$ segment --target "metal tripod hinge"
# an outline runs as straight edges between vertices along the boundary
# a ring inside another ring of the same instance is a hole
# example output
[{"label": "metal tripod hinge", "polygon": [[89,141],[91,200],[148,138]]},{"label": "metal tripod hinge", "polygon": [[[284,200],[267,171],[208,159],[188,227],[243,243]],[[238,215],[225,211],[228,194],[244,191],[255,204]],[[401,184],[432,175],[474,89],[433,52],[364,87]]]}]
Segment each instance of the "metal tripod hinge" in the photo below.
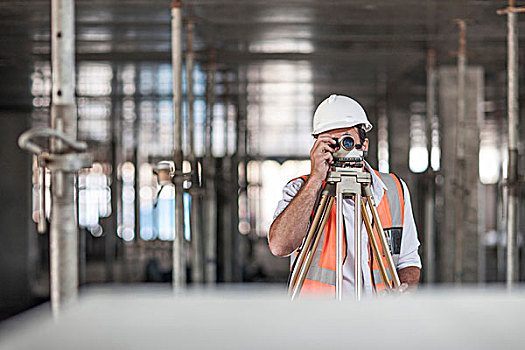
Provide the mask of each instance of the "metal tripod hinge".
[{"label": "metal tripod hinge", "polygon": [[[73,173],[78,171],[83,168],[89,168],[92,164],[92,155],[86,152],[88,146],[85,142],[74,140],[58,130],[50,128],[33,128],[20,135],[18,139],[18,144],[20,148],[28,151],[36,155],[39,169],[39,217],[37,229],[39,233],[44,233],[47,228],[45,214],[45,203],[46,181],[45,168],[58,173]],[[71,150],[60,154],[46,152],[42,147],[33,141],[37,138],[53,138],[65,145]],[[57,187],[57,192],[61,193],[62,184],[61,180],[52,185]]]},{"label": "metal tripod hinge", "polygon": [[[336,263],[335,294],[336,300],[342,300],[344,251],[344,232],[343,201],[347,198],[354,198],[354,289],[356,300],[360,300],[363,286],[362,270],[361,224],[364,222],[372,249],[379,266],[381,277],[387,290],[400,287],[400,281],[393,260],[389,245],[385,236],[371,189],[371,173],[345,168],[336,168],[328,173],[325,186],[322,191],[318,208],[315,208],[313,219],[305,239],[304,247],[300,252],[291,274],[289,289],[289,294],[293,300],[298,296],[308,273],[334,201],[336,202]],[[375,238],[371,221],[367,211],[367,203],[371,212],[379,237],[379,243]],[[386,267],[383,261],[380,246],[386,259]],[[392,284],[390,284],[387,267],[392,277]]]}]

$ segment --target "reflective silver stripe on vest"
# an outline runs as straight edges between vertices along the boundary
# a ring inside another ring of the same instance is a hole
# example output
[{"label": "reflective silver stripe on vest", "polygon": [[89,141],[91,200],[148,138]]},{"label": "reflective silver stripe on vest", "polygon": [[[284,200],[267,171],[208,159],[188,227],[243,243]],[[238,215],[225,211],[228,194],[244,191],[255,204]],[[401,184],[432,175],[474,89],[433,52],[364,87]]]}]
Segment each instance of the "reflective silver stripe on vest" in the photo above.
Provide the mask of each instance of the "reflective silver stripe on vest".
[{"label": "reflective silver stripe on vest", "polygon": [[388,201],[390,208],[392,219],[392,227],[403,227],[399,194],[395,181],[392,175],[384,173],[379,173],[381,179],[387,187],[387,191],[385,191],[387,195]]},{"label": "reflective silver stripe on vest", "polygon": [[[380,281],[384,282],[383,280],[379,269],[375,269],[377,270],[373,270],[373,277],[376,284]],[[386,268],[387,276],[388,276],[389,284],[392,280],[392,277],[389,268]]]},{"label": "reflective silver stripe on vest", "polygon": [[[387,187],[387,191],[385,191],[387,195],[388,203],[390,208],[392,221],[392,227],[396,227],[403,228],[403,221],[401,209],[401,202],[396,184],[393,175],[385,173],[379,173],[381,179]],[[393,254],[392,257],[393,257],[394,265],[398,266],[399,258],[399,254]],[[386,230],[385,233],[389,236]],[[390,240],[390,237],[387,238]],[[390,250],[392,251],[392,247]]]},{"label": "reflective silver stripe on vest", "polygon": [[394,264],[396,267],[396,269],[399,263],[399,254],[393,254],[392,256]]},{"label": "reflective silver stripe on vest", "polygon": [[[319,266],[321,253],[322,253],[322,249],[324,241],[325,231],[324,227],[323,229],[319,244],[313,258],[312,264],[309,270],[306,278],[308,279],[335,286],[336,280],[336,272]],[[330,216],[330,212],[326,214]]]},{"label": "reflective silver stripe on vest", "polygon": [[[306,277],[307,279],[317,281],[325,284],[334,285],[335,287],[336,276],[336,272],[319,266],[321,253],[324,240],[325,229],[323,228],[319,244],[313,258],[310,268]],[[291,259],[291,267],[297,258],[296,254],[292,254]]]}]

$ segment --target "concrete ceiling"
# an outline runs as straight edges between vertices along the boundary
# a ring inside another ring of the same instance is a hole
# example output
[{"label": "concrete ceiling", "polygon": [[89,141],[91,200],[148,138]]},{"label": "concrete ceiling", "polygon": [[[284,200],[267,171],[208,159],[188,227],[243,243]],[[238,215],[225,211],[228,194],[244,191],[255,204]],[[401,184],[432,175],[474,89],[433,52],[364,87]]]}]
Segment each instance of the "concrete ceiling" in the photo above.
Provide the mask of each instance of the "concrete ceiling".
[{"label": "concrete ceiling", "polygon": [[[470,64],[483,65],[488,75],[503,73],[506,65],[506,17],[497,15],[496,10],[507,6],[505,1],[482,0],[391,0],[384,2],[364,0],[185,0],[183,4],[185,20],[196,21],[195,48],[198,60],[204,64],[209,60],[211,48],[215,49],[218,68],[235,70],[246,65],[286,62],[307,64],[312,73],[310,80],[313,84],[316,100],[333,91],[349,93],[374,104],[382,84],[395,88],[402,88],[408,100],[422,98],[424,93],[427,52],[430,47],[436,49],[438,65],[455,64],[454,52],[458,45],[458,30],[452,19],[463,18],[472,21],[467,30],[467,44]],[[77,59],[115,62],[170,61],[170,0],[77,0],[76,4],[77,44]],[[19,74],[24,64],[29,66],[33,59],[49,59],[49,25],[50,0],[12,0],[0,2],[0,32],[2,47],[0,54],[0,70],[3,76]],[[10,84],[10,97],[22,96],[27,86],[20,78],[18,85]],[[279,77],[271,76],[259,77],[252,79],[279,82]],[[3,91],[1,105],[9,104]],[[525,32],[525,26],[521,20],[520,33]]]}]

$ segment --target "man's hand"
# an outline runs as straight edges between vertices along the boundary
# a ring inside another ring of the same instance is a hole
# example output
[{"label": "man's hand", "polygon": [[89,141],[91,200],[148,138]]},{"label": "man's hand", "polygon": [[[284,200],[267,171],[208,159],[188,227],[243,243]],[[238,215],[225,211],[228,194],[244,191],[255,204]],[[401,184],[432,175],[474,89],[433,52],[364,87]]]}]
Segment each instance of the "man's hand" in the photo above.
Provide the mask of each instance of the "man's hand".
[{"label": "man's hand", "polygon": [[410,286],[406,283],[401,283],[401,285],[397,288],[397,292],[400,293],[404,293],[408,291],[409,287]]},{"label": "man's hand", "polygon": [[320,184],[325,180],[329,167],[330,163],[332,163],[333,159],[332,153],[335,151],[335,147],[334,147],[336,143],[332,135],[320,135],[316,140],[310,152],[311,165],[310,180]]},{"label": "man's hand", "polygon": [[[401,283],[399,287],[393,290],[394,294],[409,294],[412,290],[416,289],[419,282],[420,274],[420,269],[417,267],[407,267],[398,271],[399,277]],[[378,294],[382,296],[388,294],[388,290],[384,290]]]},{"label": "man's hand", "polygon": [[335,142],[332,133],[318,136],[310,152],[311,166],[311,172],[309,178],[283,212],[275,219],[270,228],[269,235],[269,246],[272,253],[277,256],[285,256],[291,253],[299,247],[302,242],[307,231],[311,214],[314,209],[315,202],[321,188],[322,183],[325,179],[329,169],[329,165],[333,160],[332,154],[334,151]]},{"label": "man's hand", "polygon": [[401,283],[400,287],[396,288],[399,293],[405,293],[416,288],[419,282],[420,276],[420,269],[417,267],[411,266],[413,267],[407,267],[400,270],[398,272]]}]

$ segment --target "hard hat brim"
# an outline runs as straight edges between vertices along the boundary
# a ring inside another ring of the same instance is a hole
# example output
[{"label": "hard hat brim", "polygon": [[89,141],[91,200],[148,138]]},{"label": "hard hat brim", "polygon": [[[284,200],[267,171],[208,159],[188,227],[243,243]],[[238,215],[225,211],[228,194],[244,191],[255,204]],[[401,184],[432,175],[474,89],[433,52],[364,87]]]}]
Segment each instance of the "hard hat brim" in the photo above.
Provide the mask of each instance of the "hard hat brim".
[{"label": "hard hat brim", "polygon": [[350,128],[360,124],[364,124],[364,128],[366,132],[369,132],[373,127],[371,123],[367,122],[363,123],[363,122],[350,123],[346,122],[336,121],[336,122],[324,124],[322,127],[315,130],[313,130],[312,135],[315,136],[327,131],[343,128]]}]

